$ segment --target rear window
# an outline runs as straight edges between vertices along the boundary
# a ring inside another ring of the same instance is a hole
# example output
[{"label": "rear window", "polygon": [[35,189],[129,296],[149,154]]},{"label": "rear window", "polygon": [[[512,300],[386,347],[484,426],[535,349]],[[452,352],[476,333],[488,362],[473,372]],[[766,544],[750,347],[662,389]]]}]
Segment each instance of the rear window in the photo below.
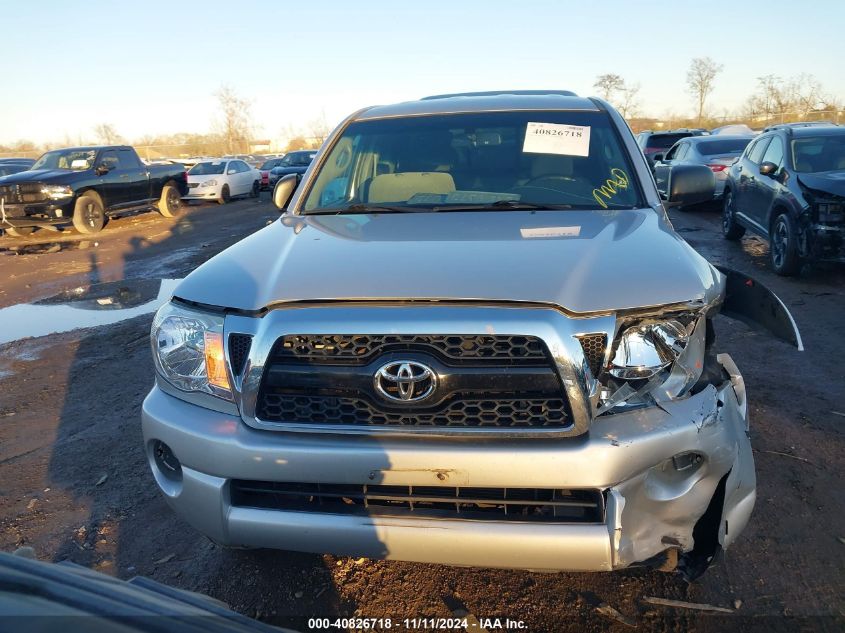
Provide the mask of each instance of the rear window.
[{"label": "rear window", "polygon": [[699,153],[703,155],[730,154],[740,154],[750,142],[752,139],[742,139],[720,140],[706,141],[698,143],[697,146]]},{"label": "rear window", "polygon": [[682,133],[684,134],[656,134],[647,139],[645,147],[649,148],[664,149],[669,148],[681,139],[690,136],[690,134]]}]

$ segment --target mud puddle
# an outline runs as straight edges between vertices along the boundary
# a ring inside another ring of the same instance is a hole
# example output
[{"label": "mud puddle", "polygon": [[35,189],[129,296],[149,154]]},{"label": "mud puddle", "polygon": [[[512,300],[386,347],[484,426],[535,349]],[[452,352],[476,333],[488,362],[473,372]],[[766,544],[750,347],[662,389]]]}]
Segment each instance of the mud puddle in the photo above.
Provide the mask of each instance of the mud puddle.
[{"label": "mud puddle", "polygon": [[78,329],[110,325],[152,312],[169,299],[181,279],[164,279],[160,280],[123,281],[98,284],[93,286],[76,288],[34,303],[20,304],[0,309],[0,344],[6,343],[29,337],[33,338],[72,331]]}]

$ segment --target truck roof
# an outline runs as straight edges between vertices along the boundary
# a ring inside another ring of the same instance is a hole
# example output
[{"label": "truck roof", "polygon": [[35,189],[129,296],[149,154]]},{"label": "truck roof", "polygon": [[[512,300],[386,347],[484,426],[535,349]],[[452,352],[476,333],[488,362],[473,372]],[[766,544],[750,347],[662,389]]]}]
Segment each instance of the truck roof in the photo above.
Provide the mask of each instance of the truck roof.
[{"label": "truck roof", "polygon": [[353,120],[367,120],[396,117],[459,113],[498,111],[518,111],[577,110],[599,111],[599,106],[590,99],[576,96],[565,91],[512,91],[508,92],[471,93],[431,97],[391,105],[373,106],[358,113]]}]

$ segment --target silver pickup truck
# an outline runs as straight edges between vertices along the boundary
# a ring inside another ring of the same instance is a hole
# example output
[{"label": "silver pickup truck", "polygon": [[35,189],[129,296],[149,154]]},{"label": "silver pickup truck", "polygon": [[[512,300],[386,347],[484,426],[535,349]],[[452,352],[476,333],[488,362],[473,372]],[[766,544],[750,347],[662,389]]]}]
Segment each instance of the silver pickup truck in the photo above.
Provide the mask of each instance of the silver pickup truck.
[{"label": "silver pickup truck", "polygon": [[225,546],[282,549],[461,565],[544,570],[600,571],[645,565],[697,575],[743,531],[756,499],[745,384],[730,355],[716,352],[712,319],[720,310],[802,345],[790,315],[776,297],[751,279],[715,269],[672,230],[665,207],[702,201],[713,195],[713,175],[706,166],[685,166],[671,175],[666,202],[660,199],[644,157],[623,118],[607,103],[561,91],[514,91],[441,96],[356,111],[333,132],[304,176],[283,177],[273,192],[283,217],[210,260],[184,280],[153,321],[151,341],[158,376],[142,408],[145,449],[156,482],[174,510],[203,534]]}]

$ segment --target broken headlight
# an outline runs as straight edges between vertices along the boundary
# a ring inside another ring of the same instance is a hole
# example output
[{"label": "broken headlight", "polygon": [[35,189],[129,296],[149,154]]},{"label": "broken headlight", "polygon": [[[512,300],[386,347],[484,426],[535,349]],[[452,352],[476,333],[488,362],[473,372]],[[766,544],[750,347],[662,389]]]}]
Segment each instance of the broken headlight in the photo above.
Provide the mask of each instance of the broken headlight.
[{"label": "broken headlight", "polygon": [[171,302],[161,307],[156,314],[151,331],[151,340],[154,361],[159,374],[169,383],[180,390],[190,392],[203,392],[231,400],[232,393],[226,365],[223,341],[223,316],[187,309]]},{"label": "broken headlight", "polygon": [[613,347],[610,363],[601,378],[602,386],[599,413],[621,405],[640,405],[678,397],[686,393],[700,377],[703,369],[706,344],[706,317],[696,314],[684,314],[662,319],[643,319],[626,324],[621,328]]}]

